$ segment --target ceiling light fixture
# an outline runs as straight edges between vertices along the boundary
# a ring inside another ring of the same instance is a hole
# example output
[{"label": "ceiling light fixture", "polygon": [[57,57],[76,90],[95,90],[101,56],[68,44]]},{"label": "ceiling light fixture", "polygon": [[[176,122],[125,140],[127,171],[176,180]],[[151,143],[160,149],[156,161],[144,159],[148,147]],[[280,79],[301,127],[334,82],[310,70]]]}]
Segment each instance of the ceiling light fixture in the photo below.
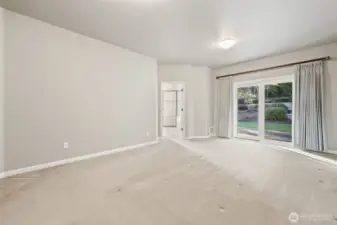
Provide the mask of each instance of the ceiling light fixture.
[{"label": "ceiling light fixture", "polygon": [[232,47],[237,43],[236,40],[229,38],[230,39],[226,39],[222,40],[219,44],[219,47],[226,49],[228,49]]}]

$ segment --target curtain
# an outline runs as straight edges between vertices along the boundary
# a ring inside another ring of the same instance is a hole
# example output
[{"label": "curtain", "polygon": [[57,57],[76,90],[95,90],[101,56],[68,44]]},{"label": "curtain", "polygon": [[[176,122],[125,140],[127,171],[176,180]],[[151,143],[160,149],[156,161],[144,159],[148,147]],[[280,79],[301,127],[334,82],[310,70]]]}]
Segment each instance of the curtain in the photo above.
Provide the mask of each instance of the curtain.
[{"label": "curtain", "polygon": [[218,80],[218,132],[217,132],[219,137],[230,138],[232,138],[233,134],[232,130],[232,118],[233,96],[233,86],[232,77],[226,77],[228,78],[223,78]]},{"label": "curtain", "polygon": [[325,139],[323,119],[323,88],[324,66],[324,61],[307,64],[299,65],[296,69],[295,82],[296,86],[295,91],[295,144],[298,148],[317,151],[324,151],[326,146],[325,143]]}]

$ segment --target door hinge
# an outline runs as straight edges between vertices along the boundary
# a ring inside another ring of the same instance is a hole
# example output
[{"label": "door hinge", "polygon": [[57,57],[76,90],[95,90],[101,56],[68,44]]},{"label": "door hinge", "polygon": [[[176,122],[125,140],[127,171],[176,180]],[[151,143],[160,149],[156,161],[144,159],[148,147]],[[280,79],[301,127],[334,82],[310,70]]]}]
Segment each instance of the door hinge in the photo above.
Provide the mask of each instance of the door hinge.
[{"label": "door hinge", "polygon": [[183,128],[181,128],[181,131],[183,131]]},{"label": "door hinge", "polygon": [[181,111],[183,111],[183,108],[181,108]]}]

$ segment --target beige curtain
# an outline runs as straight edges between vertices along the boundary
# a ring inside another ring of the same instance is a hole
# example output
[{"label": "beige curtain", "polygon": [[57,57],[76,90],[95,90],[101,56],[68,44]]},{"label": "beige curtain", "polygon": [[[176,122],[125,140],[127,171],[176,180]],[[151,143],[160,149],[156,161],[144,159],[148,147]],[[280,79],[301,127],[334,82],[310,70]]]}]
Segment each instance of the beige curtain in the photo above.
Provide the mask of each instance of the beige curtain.
[{"label": "beige curtain", "polygon": [[314,63],[299,65],[296,70],[295,83],[296,81],[295,98],[295,144],[298,148],[318,151],[324,151],[326,147],[325,142],[326,142],[325,137],[323,119],[323,93],[324,61],[314,62]]},{"label": "beige curtain", "polygon": [[233,110],[233,86],[232,77],[226,77],[228,78],[223,78],[218,80],[218,132],[217,132],[219,137],[230,138],[234,137],[233,136],[232,118]]}]

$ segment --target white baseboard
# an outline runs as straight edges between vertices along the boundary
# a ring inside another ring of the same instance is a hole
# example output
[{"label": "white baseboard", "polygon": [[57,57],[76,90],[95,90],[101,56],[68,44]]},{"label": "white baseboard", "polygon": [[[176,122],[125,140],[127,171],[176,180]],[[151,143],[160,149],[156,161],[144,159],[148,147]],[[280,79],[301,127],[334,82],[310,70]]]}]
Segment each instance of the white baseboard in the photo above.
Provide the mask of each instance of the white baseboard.
[{"label": "white baseboard", "polygon": [[157,140],[140,144],[129,146],[119,148],[111,150],[104,151],[87,155],[70,158],[58,161],[51,162],[23,168],[7,171],[0,173],[0,179],[17,175],[29,172],[37,171],[40,170],[61,165],[72,163],[76,162],[95,158],[103,156],[105,156],[121,152],[138,148],[145,147],[151,145],[153,145],[159,142],[158,139]]},{"label": "white baseboard", "polygon": [[209,136],[195,136],[187,137],[186,139],[190,140],[193,139],[206,139],[212,137],[212,135],[207,135]]},{"label": "white baseboard", "polygon": [[335,150],[328,150],[324,152],[327,152],[325,153],[336,154],[337,156],[337,151]]},{"label": "white baseboard", "polygon": [[337,167],[337,160],[332,159],[324,157],[324,156],[317,155],[309,152],[294,148],[290,147],[280,146],[272,146],[275,147],[281,148],[283,149],[297,153],[308,157],[324,163],[326,163],[334,166]]}]

